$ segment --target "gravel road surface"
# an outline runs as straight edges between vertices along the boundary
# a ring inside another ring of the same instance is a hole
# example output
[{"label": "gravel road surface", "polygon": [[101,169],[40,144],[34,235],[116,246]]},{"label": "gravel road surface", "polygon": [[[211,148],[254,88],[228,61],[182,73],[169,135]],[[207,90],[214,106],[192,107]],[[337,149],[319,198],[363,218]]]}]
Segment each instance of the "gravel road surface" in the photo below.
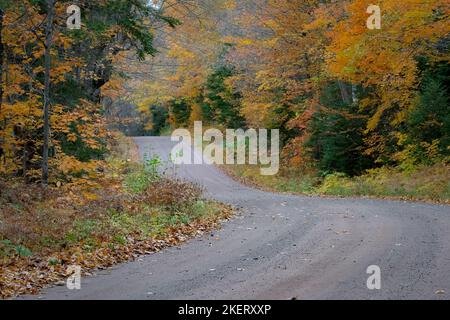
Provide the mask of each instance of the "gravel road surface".
[{"label": "gravel road surface", "polygon": [[[206,188],[208,196],[240,208],[238,216],[223,225],[223,229],[186,243],[98,273],[92,277],[82,278],[82,290],[70,291],[64,287],[56,287],[45,290],[39,298],[48,299],[295,299],[450,299],[450,206],[408,202],[359,199],[336,199],[279,194],[255,190],[234,181],[215,167],[207,165],[186,165],[179,167],[169,165],[171,171],[184,178],[200,183]],[[167,137],[140,137],[135,139],[142,157],[157,154],[166,160],[174,143]],[[366,283],[368,276],[366,270],[372,264],[381,268],[381,290],[368,290]]]}]

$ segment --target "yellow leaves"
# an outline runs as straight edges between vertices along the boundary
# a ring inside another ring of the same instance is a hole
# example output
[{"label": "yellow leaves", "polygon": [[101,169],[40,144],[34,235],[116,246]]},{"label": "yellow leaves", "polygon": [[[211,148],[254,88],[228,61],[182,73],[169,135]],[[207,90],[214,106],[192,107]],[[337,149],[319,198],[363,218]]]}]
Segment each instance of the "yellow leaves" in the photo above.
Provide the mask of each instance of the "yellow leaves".
[{"label": "yellow leaves", "polygon": [[168,54],[168,57],[171,58],[175,58],[181,61],[190,60],[195,58],[195,54],[192,51],[177,44],[173,44],[173,45],[171,49]]},{"label": "yellow leaves", "polygon": [[223,8],[228,10],[232,10],[236,9],[237,3],[236,5],[236,0],[228,0],[226,1],[225,2]]},{"label": "yellow leaves", "polygon": [[404,133],[398,132],[397,132],[394,134],[397,139],[397,145],[400,146],[404,146],[406,143],[408,139],[408,135]]},{"label": "yellow leaves", "polygon": [[44,72],[44,67],[42,66],[37,66],[37,67],[33,69],[33,73],[36,74],[38,74]]},{"label": "yellow leaves", "polygon": [[431,161],[431,159],[435,159],[439,156],[440,150],[439,152],[440,142],[438,139],[436,139],[431,142],[433,143],[421,142],[421,146],[426,149],[426,155]]},{"label": "yellow leaves", "polygon": [[69,133],[67,136],[68,141],[72,142],[76,142],[78,138],[76,134],[74,133]]},{"label": "yellow leaves", "polygon": [[119,75],[113,74],[111,78],[106,84],[102,86],[102,96],[104,97],[108,97],[112,99],[117,99],[126,92],[123,86],[123,79],[118,76]]},{"label": "yellow leaves", "polygon": [[70,49],[73,44],[73,40],[71,38],[67,37],[62,34],[60,34],[58,38],[57,36],[57,40],[56,43],[60,46],[62,46],[65,50]]},{"label": "yellow leaves", "polygon": [[72,72],[73,68],[72,62],[70,61],[66,61],[68,62],[57,64],[59,65],[51,69],[51,77],[52,83],[56,84],[62,82],[66,80],[66,75],[71,72]]},{"label": "yellow leaves", "polygon": [[[400,1],[380,1],[383,15],[382,20],[382,30],[374,31],[364,27],[367,16],[365,9],[371,2],[364,0],[353,0],[347,8],[347,18],[339,19],[330,35],[332,41],[328,48],[333,54],[328,61],[329,69],[334,75],[348,77],[357,81],[362,81],[367,85],[378,85],[382,82],[386,83],[385,74],[390,74],[401,77],[414,75],[416,68],[414,57],[420,53],[428,53],[430,46],[422,44],[426,41],[435,41],[446,34],[442,29],[440,34],[432,31],[436,31],[435,25],[436,21],[432,19],[434,12],[439,6],[439,2],[410,0]],[[356,66],[356,68],[349,68],[349,66]]]},{"label": "yellow leaves", "polygon": [[391,123],[394,127],[400,125],[406,121],[408,117],[408,111],[405,109],[401,109],[395,116]]},{"label": "yellow leaves", "polygon": [[378,108],[374,115],[370,118],[367,124],[367,128],[365,132],[366,133],[368,133],[375,130],[377,127],[379,123],[382,116],[386,109],[385,107],[381,107],[379,108]]},{"label": "yellow leaves", "polygon": [[63,160],[59,166],[59,170],[65,174],[74,173],[78,172],[82,170],[83,170],[82,165],[82,163],[75,158],[73,157],[65,157],[64,162]]},{"label": "yellow leaves", "polygon": [[192,110],[190,116],[189,123],[193,125],[195,121],[202,121],[202,110],[201,106],[197,103],[194,103],[192,106]]},{"label": "yellow leaves", "polygon": [[[57,159],[59,163],[57,169],[65,175],[70,176],[78,176],[81,174],[85,177],[89,178],[93,178],[97,177],[96,169],[99,167],[100,163],[99,161],[94,161],[94,160],[87,162],[82,162],[71,156],[61,155]],[[88,180],[81,181],[88,186],[95,182],[94,181],[88,182]],[[74,180],[80,180],[78,177]]]},{"label": "yellow leaves", "polygon": [[262,126],[270,122],[271,118],[270,114],[270,110],[273,109],[274,105],[273,103],[262,101],[256,101],[251,98],[242,100],[242,113],[246,119],[249,126],[257,127]]},{"label": "yellow leaves", "polygon": [[237,44],[243,46],[247,46],[252,45],[256,42],[252,39],[238,39]]},{"label": "yellow leaves", "polygon": [[102,145],[98,142],[99,141],[91,138],[86,138],[88,139],[84,139],[84,143],[88,145],[90,148],[95,150],[96,149],[101,149]]},{"label": "yellow leaves", "polygon": [[85,192],[82,193],[84,198],[89,201],[97,200],[98,199],[98,195],[94,193],[85,191]]}]

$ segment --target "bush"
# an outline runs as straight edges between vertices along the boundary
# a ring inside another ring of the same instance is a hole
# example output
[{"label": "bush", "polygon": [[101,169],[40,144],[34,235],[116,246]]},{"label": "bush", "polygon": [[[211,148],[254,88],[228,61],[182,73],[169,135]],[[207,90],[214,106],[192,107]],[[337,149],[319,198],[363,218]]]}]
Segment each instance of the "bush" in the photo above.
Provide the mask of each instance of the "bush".
[{"label": "bush", "polygon": [[163,179],[149,186],[145,193],[145,197],[148,202],[154,205],[169,206],[179,207],[183,205],[195,202],[200,200],[203,192],[202,188],[197,185],[191,183],[178,180]]}]

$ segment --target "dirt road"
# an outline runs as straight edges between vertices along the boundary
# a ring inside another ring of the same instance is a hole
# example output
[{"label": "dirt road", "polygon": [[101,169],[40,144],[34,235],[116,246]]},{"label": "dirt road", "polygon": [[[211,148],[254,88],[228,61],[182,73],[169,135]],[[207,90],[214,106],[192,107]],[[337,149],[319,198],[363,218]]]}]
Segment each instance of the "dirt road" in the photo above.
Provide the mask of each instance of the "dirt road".
[{"label": "dirt road", "polygon": [[[241,208],[241,213],[217,232],[191,241],[181,246],[144,257],[138,261],[119,265],[112,269],[82,280],[82,290],[70,291],[63,287],[57,287],[46,290],[41,297],[49,299],[292,299],[441,299],[450,299],[450,206],[406,202],[357,199],[329,199],[268,193],[246,187],[234,181],[213,166],[203,165],[191,165],[174,169],[179,176],[201,183],[208,190],[208,196]],[[168,137],[145,137],[136,139],[142,158],[146,154],[158,154],[166,160],[173,144]],[[367,277],[366,270],[369,265],[378,265],[381,269],[381,290],[369,290],[366,285]]]}]

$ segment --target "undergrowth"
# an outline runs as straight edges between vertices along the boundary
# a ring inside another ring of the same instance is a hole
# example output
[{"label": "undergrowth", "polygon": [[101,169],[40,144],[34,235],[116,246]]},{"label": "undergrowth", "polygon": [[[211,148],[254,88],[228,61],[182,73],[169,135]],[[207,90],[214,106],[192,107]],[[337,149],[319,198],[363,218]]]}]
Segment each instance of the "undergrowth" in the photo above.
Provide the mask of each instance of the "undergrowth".
[{"label": "undergrowth", "polygon": [[350,177],[341,173],[332,173],[321,176],[284,169],[277,176],[264,176],[260,175],[259,167],[246,165],[234,166],[223,166],[224,170],[233,176],[248,184],[274,191],[297,193],[311,195],[348,196],[369,196],[373,197],[430,201],[448,203],[450,199],[450,171],[448,165],[441,163],[430,166],[417,166],[406,171],[401,168],[392,168],[386,167],[369,170],[361,176]]},{"label": "undergrowth", "polygon": [[71,264],[81,265],[84,271],[111,265],[118,262],[134,258],[139,254],[152,252],[168,245],[174,245],[204,230],[217,227],[221,221],[231,216],[230,208],[217,202],[204,199],[202,188],[189,182],[167,178],[159,173],[160,160],[156,158],[150,159],[141,164],[136,161],[136,152],[122,150],[134,146],[128,142],[121,142],[119,151],[113,152],[102,168],[103,178],[88,186],[73,185],[67,186],[51,186],[45,189],[38,185],[27,184],[20,179],[5,179],[0,177],[0,297],[8,297],[27,292],[36,293],[38,289],[65,276],[66,267]]}]

